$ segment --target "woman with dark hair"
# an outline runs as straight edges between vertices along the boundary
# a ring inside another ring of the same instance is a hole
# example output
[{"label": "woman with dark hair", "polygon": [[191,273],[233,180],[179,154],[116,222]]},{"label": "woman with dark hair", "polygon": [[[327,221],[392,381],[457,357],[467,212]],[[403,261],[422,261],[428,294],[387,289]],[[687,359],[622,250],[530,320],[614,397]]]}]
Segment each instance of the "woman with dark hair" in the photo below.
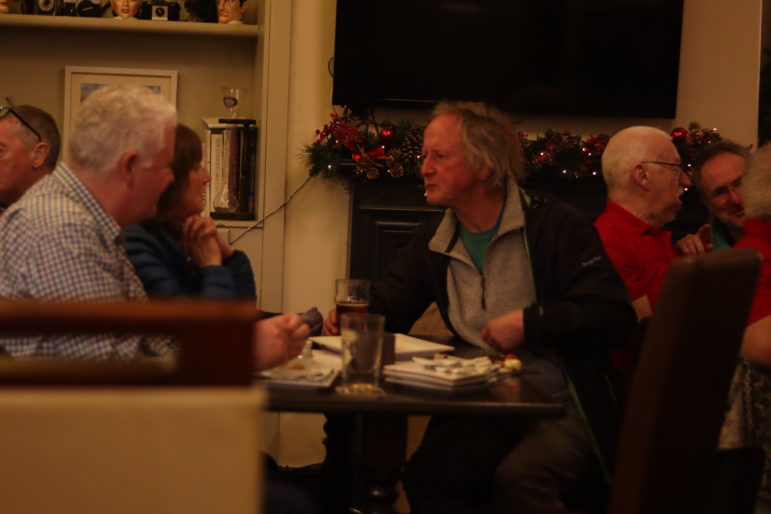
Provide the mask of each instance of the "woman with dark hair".
[{"label": "woman with dark hair", "polygon": [[[248,258],[243,252],[233,249],[219,235],[211,219],[200,216],[204,208],[204,191],[211,178],[202,161],[202,143],[195,131],[181,124],[177,125],[174,158],[171,164],[174,180],[160,197],[154,218],[124,229],[126,251],[149,297],[205,297],[211,299],[256,299],[254,277]],[[274,461],[266,456],[267,467],[263,511],[269,514],[315,514],[316,510],[309,498],[282,478]],[[308,323],[294,314],[284,314],[261,320],[255,324],[256,341],[267,343],[255,345],[255,369],[264,370],[280,364],[298,355],[302,348],[293,341],[287,347],[271,343],[277,339],[276,327],[292,324],[295,319]],[[304,337],[296,340],[304,343]]]},{"label": "woman with dark hair", "polygon": [[179,124],[176,129],[175,153],[171,167],[175,178],[160,198],[155,217],[124,230],[126,252],[149,297],[202,297],[212,299],[256,299],[254,278],[249,260],[243,252],[233,249],[219,235],[211,219],[202,217],[205,188],[211,178],[202,161],[202,144],[198,135],[189,127]]}]

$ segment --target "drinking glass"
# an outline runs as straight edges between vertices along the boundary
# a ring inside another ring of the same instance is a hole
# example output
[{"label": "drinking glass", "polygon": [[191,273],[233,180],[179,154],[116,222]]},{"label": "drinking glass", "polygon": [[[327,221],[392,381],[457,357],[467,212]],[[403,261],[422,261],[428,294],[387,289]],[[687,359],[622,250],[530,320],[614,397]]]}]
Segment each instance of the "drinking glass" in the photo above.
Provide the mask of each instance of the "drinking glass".
[{"label": "drinking glass", "polygon": [[359,279],[336,279],[335,299],[338,321],[344,313],[366,313],[369,307],[370,293],[370,281]]},{"label": "drinking glass", "polygon": [[382,368],[382,348],[385,317],[379,314],[363,313],[346,313],[341,316],[340,323],[340,329],[342,341],[342,384],[336,388],[337,393],[352,395],[381,395],[385,393],[379,386],[380,377]]},{"label": "drinking glass", "polygon": [[245,107],[246,97],[248,93],[248,89],[222,86],[224,87],[220,87],[222,101],[225,108],[225,117],[231,119],[235,119],[246,116]]}]

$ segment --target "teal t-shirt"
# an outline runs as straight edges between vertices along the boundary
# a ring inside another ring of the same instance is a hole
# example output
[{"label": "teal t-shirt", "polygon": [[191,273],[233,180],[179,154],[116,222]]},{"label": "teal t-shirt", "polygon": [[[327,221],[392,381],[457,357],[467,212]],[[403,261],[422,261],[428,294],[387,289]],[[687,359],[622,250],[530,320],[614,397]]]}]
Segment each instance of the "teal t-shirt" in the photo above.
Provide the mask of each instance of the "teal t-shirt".
[{"label": "teal t-shirt", "polygon": [[460,224],[460,231],[461,239],[475,266],[479,273],[483,275],[483,258],[486,247],[498,231],[502,217],[503,209],[502,209],[494,226],[486,231],[482,232],[471,232],[462,224]]},{"label": "teal t-shirt", "polygon": [[718,218],[713,218],[711,225],[711,241],[713,245],[713,251],[730,249],[737,242],[726,225],[721,222]]}]

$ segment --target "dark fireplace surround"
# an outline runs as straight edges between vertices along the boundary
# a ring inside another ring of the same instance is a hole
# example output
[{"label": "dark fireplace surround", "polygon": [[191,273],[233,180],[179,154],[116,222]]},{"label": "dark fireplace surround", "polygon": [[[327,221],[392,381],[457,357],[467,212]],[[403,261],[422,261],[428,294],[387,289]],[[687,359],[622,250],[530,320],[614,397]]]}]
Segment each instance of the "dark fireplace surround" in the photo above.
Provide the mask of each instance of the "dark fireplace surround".
[{"label": "dark fireplace surround", "polygon": [[349,263],[349,277],[354,278],[363,278],[373,280],[381,278],[386,265],[397,251],[408,243],[419,225],[442,211],[443,209],[427,205],[423,195],[422,183],[416,181],[364,182],[353,181],[351,185],[352,206],[350,258]]}]

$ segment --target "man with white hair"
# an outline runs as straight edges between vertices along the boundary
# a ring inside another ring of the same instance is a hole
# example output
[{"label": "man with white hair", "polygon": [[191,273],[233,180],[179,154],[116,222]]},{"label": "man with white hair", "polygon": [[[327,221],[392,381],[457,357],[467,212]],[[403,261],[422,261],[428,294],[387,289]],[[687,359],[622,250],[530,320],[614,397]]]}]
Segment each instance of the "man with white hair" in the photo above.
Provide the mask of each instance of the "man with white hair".
[{"label": "man with white hair", "polygon": [[[169,164],[172,159],[176,110],[160,96],[145,88],[125,88],[110,87],[97,90],[85,101],[73,127],[67,155],[53,173],[30,188],[24,198],[13,204],[0,220],[0,297],[54,301],[112,301],[144,299],[144,291],[123,251],[119,238],[121,228],[153,215],[158,197],[172,180]],[[107,337],[75,335],[4,337],[0,342],[6,351],[16,357],[118,358],[132,359],[140,355],[156,355],[165,353],[168,347],[165,341],[138,337]]]},{"label": "man with white hair", "polygon": [[[65,158],[54,171],[29,189],[23,198],[13,204],[0,219],[0,297],[13,299],[55,301],[113,301],[146,299],[145,292],[122,246],[121,229],[154,216],[159,196],[173,180],[170,164],[173,158],[177,117],[175,109],[164,98],[147,88],[138,86],[108,86],[97,90],[85,100],[74,124]],[[167,339],[129,335],[40,335],[27,337],[9,336],[0,339],[3,350],[15,357],[51,357],[129,360],[168,353],[172,347]],[[298,315],[293,314],[273,317],[255,325],[255,336],[261,343],[255,346],[257,368],[268,368],[300,352],[308,329]]]},{"label": "man with white hair", "polygon": [[681,159],[669,135],[660,129],[643,126],[633,126],[620,131],[610,139],[602,157],[602,168],[608,190],[608,198],[605,211],[595,222],[606,252],[624,281],[639,320],[651,316],[667,269],[677,255],[671,241],[671,233],[661,227],[673,220],[681,206],[680,195],[691,183],[681,168]]}]

